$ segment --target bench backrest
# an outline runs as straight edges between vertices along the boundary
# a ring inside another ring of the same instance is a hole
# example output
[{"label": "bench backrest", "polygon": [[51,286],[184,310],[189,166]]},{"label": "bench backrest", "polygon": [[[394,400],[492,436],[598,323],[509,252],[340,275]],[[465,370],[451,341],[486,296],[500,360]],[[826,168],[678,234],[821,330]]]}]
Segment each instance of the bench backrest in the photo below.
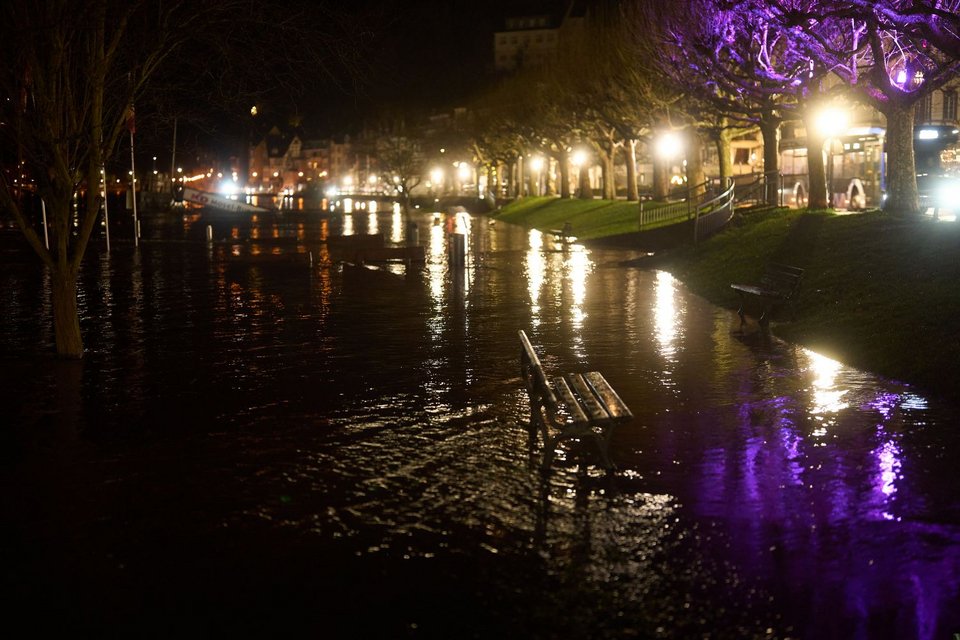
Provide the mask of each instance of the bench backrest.
[{"label": "bench backrest", "polygon": [[761,286],[778,292],[786,299],[792,298],[799,290],[802,277],[804,270],[800,268],[776,263],[771,263],[766,266],[765,272],[761,279]]},{"label": "bench backrest", "polygon": [[531,402],[537,401],[546,405],[548,409],[555,410],[557,406],[557,400],[547,380],[545,373],[538,357],[529,339],[523,330],[518,331],[521,344],[521,373],[526,383]]}]

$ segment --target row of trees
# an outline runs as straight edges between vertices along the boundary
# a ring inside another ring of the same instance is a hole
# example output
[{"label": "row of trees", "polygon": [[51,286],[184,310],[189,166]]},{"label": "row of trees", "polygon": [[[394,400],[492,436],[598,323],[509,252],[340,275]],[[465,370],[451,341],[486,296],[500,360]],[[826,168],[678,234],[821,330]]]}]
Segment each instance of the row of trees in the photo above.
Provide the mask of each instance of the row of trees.
[{"label": "row of trees", "polygon": [[[655,3],[648,0],[595,0],[584,32],[565,41],[555,64],[506,79],[472,105],[472,122],[462,131],[479,165],[515,165],[528,152],[537,151],[556,160],[560,170],[558,193],[567,197],[573,192],[568,154],[576,145],[590,145],[601,162],[604,197],[614,197],[614,159],[623,154],[628,178],[627,197],[637,199],[635,152],[638,143],[650,146],[657,131],[683,131],[692,150],[712,141],[719,150],[721,178],[729,174],[729,142],[738,132],[757,127],[763,135],[765,170],[777,169],[779,124],[786,119],[810,119],[818,106],[839,90],[877,108],[887,118],[888,198],[884,207],[897,212],[916,212],[918,201],[913,155],[913,109],[918,100],[956,76],[960,66],[960,0],[694,0],[684,3]],[[255,4],[239,0],[212,0],[201,5],[184,0],[47,0],[35,3],[4,3],[0,9],[0,45],[5,63],[0,70],[0,160],[16,169],[0,173],[0,206],[13,217],[51,277],[57,354],[77,358],[83,353],[77,308],[77,276],[100,209],[99,172],[120,150],[133,105],[150,96],[158,100],[184,94],[210,107],[253,98],[246,88],[264,84],[305,85],[319,69],[331,81],[356,78],[370,30],[359,33],[331,8],[305,0],[272,0]],[[29,176],[46,205],[52,233],[48,249],[21,207],[24,175]],[[821,146],[809,125],[810,206],[827,206]],[[703,183],[702,154],[694,150],[686,156],[689,184]],[[663,197],[668,187],[666,166],[654,162],[654,195]],[[402,132],[393,151],[398,163],[410,160]],[[81,217],[74,221],[72,203],[79,193]],[[580,193],[590,194],[582,167]]]},{"label": "row of trees", "polygon": [[[31,3],[13,2],[0,3],[0,131],[0,208],[14,220],[42,264],[51,273],[53,318],[57,354],[67,357],[81,357],[83,350],[77,306],[77,282],[82,261],[101,210],[100,173],[122,149],[129,153],[126,132],[132,125],[133,107],[149,104],[156,108],[180,99],[179,112],[188,108],[185,103],[203,104],[205,111],[223,114],[232,108],[242,114],[262,86],[292,90],[320,76],[334,84],[357,76],[369,32],[357,32],[354,24],[329,6],[306,0],[274,0],[252,3],[241,0],[210,0],[202,4],[183,0],[45,0]],[[49,224],[49,247],[37,232],[27,204],[35,201],[31,194],[43,199]]]},{"label": "row of trees", "polygon": [[[810,208],[829,207],[822,150],[824,142],[812,120],[823,106],[840,95],[870,105],[886,117],[888,165],[886,210],[915,213],[919,206],[913,151],[913,110],[918,101],[956,77],[960,67],[960,0],[695,0],[684,3],[655,3],[644,0],[597,2],[582,33],[565,38],[557,60],[549,66],[525,71],[505,80],[474,104],[475,121],[469,133],[479,162],[488,165],[516,165],[524,155],[534,151],[556,159],[561,170],[559,193],[568,197],[572,191],[566,155],[578,145],[591,147],[602,168],[604,198],[614,197],[613,163],[620,153],[627,173],[627,198],[637,199],[636,145],[651,147],[658,132],[678,131],[686,138],[688,184],[703,184],[702,146],[709,143],[717,147],[721,180],[731,173],[730,140],[748,130],[759,130],[763,140],[765,172],[775,182],[779,163],[779,131],[784,120],[803,120],[809,139]],[[653,197],[662,198],[667,194],[667,166],[653,153]],[[776,198],[778,184],[767,193]]]}]

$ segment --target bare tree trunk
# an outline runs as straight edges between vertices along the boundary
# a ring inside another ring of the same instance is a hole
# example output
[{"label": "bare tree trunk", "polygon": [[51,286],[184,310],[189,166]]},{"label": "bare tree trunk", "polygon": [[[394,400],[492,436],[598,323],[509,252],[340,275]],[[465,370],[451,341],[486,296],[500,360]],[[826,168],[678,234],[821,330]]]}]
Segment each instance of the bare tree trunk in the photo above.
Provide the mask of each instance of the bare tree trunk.
[{"label": "bare tree trunk", "polygon": [[883,205],[883,211],[904,214],[914,214],[920,211],[918,188],[916,178],[915,156],[913,143],[914,129],[914,105],[904,106],[890,103],[884,113],[887,121],[886,144],[888,161],[887,162],[886,199]]},{"label": "bare tree trunk", "polygon": [[817,124],[814,120],[813,109],[807,108],[804,112],[804,125],[807,132],[808,189],[808,209],[813,210],[829,208],[830,204],[829,196],[827,192],[827,185],[824,158],[824,147],[825,139],[818,131]]},{"label": "bare tree trunk", "polygon": [[517,178],[516,182],[517,186],[517,197],[521,198],[530,194],[525,184],[524,158],[522,154],[519,154],[516,161],[516,174]]},{"label": "bare tree trunk", "polygon": [[615,163],[616,153],[616,142],[612,131],[604,132],[603,143],[595,145],[601,162],[602,190],[602,198],[608,200],[616,200],[616,194]]},{"label": "bare tree trunk", "polygon": [[639,193],[637,179],[636,150],[637,141],[634,138],[626,141],[624,149],[627,177],[627,201],[635,201],[639,200]]},{"label": "bare tree trunk", "polygon": [[549,196],[553,196],[557,195],[556,174],[556,161],[551,157],[547,157],[547,165],[545,169],[545,195]]},{"label": "bare tree trunk", "polygon": [[731,142],[733,137],[733,133],[729,128],[723,127],[717,133],[715,140],[718,156],[720,188],[725,190],[729,179],[733,173],[733,167],[731,151]]},{"label": "bare tree trunk", "polygon": [[763,163],[766,185],[766,204],[773,206],[779,206],[780,180],[780,156],[779,145],[781,120],[768,111],[761,115],[760,127],[763,143]]},{"label": "bare tree trunk", "polygon": [[698,130],[694,127],[690,127],[687,133],[688,145],[686,174],[691,197],[698,197],[703,195],[706,191],[706,181],[703,158],[703,139]]},{"label": "bare tree trunk", "polygon": [[593,191],[590,184],[589,167],[585,163],[579,167],[579,199],[593,199]]},{"label": "bare tree trunk", "polygon": [[601,164],[602,188],[602,198],[608,200],[614,200],[616,196],[614,172],[614,158],[612,154],[612,150],[602,149],[599,153]]},{"label": "bare tree trunk", "polygon": [[517,168],[517,162],[514,158],[509,165],[509,173],[510,177],[509,188],[509,195],[514,198],[519,197],[520,193],[518,186],[518,182],[517,177],[518,173]]},{"label": "bare tree trunk", "polygon": [[63,264],[58,264],[52,271],[51,275],[52,287],[51,291],[56,349],[59,357],[78,358],[82,357],[83,347],[79,321],[77,294],[77,273],[68,266]]},{"label": "bare tree trunk", "polygon": [[561,181],[560,186],[560,196],[565,199],[571,197],[570,176],[570,168],[569,155],[565,147],[561,145],[556,157],[559,167]]},{"label": "bare tree trunk", "polygon": [[669,161],[659,157],[655,152],[652,159],[653,175],[652,179],[653,191],[653,198],[657,201],[664,201],[669,197],[670,189]]}]

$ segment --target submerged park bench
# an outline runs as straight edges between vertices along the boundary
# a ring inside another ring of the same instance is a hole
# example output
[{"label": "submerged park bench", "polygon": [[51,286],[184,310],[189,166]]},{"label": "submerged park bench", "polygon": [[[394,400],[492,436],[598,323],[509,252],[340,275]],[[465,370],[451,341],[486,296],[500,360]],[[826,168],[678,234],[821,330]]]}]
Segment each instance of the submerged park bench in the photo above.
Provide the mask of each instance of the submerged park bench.
[{"label": "submerged park bench", "polygon": [[600,372],[572,373],[548,378],[529,339],[523,330],[518,330],[521,346],[520,360],[522,376],[528,393],[531,415],[529,427],[532,442],[538,429],[541,433],[544,446],[543,467],[549,469],[556,446],[563,440],[590,436],[595,440],[604,466],[608,469],[614,468],[608,453],[609,441],[614,425],[633,419],[632,413],[606,380]]},{"label": "submerged park bench", "polygon": [[775,307],[781,305],[787,305],[793,313],[793,302],[798,295],[804,270],[800,268],[776,263],[770,263],[766,266],[764,274],[757,285],[741,284],[731,284],[731,288],[738,292],[740,299],[740,305],[738,312],[742,327],[745,322],[745,310],[748,299],[757,298],[759,302],[760,312],[758,323],[761,327],[766,327],[769,323],[769,317]]}]

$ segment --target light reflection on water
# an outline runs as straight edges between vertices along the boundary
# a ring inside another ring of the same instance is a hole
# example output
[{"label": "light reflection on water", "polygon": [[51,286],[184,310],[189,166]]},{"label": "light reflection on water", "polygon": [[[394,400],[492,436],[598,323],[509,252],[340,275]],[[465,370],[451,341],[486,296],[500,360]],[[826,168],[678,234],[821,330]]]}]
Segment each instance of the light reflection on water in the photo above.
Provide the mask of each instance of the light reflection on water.
[{"label": "light reflection on water", "polygon": [[[63,559],[97,539],[134,569],[130,581],[148,583],[161,565],[186,566],[220,530],[275,568],[292,539],[310,556],[358,558],[332,571],[351,594],[373,594],[360,569],[375,557],[379,578],[393,594],[440,584],[426,601],[468,621],[528,637],[699,637],[941,637],[955,627],[960,569],[960,502],[954,476],[956,407],[802,349],[739,331],[737,317],[691,295],[669,274],[620,266],[624,252],[553,244],[543,234],[467,217],[417,216],[427,248],[426,266],[359,267],[331,264],[326,238],[354,233],[353,214],[312,219],[309,212],[294,220],[260,219],[221,225],[210,248],[200,240],[205,225],[172,221],[137,253],[127,249],[87,262],[82,299],[87,346],[77,432],[90,442],[52,478],[30,440],[7,449],[20,463],[6,472],[5,512],[20,513],[25,533],[64,536]],[[616,432],[611,449],[620,472],[609,478],[597,469],[588,449],[563,448],[552,475],[540,475],[526,432],[527,400],[517,373],[516,328],[528,329],[549,372],[600,369],[637,416]],[[0,299],[14,330],[0,338],[6,352],[29,355],[51,342],[46,303],[49,279],[15,263],[0,273]],[[46,428],[50,380],[6,373],[5,399],[22,432]],[[43,500],[25,497],[40,477],[59,493],[74,485],[91,496],[88,512],[43,510]],[[449,269],[446,241],[453,230],[466,233],[471,254],[466,270]],[[395,242],[405,221],[394,207],[373,213],[367,205],[367,231],[388,227]],[[175,552],[154,551],[147,531],[189,541]],[[317,262],[268,262],[307,250]],[[422,613],[412,601],[392,633]],[[30,582],[44,574],[16,568],[11,575]],[[331,617],[349,598],[332,596]],[[232,562],[255,573],[248,558]]]}]

